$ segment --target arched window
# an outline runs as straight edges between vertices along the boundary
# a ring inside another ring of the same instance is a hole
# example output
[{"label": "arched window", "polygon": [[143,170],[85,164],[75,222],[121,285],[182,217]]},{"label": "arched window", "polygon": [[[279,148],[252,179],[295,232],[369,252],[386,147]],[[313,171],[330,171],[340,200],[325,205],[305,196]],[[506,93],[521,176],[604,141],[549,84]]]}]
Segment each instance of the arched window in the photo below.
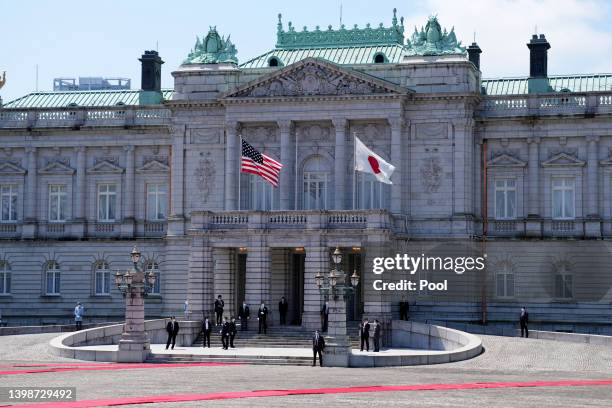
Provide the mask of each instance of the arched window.
[{"label": "arched window", "polygon": [[303,209],[308,210],[326,209],[329,208],[330,197],[328,192],[329,188],[330,177],[329,164],[322,157],[317,155],[308,159],[304,166],[303,175]]},{"label": "arched window", "polygon": [[381,53],[377,53],[374,57],[374,63],[385,63],[386,61],[385,55]]},{"label": "arched window", "polygon": [[59,263],[56,261],[49,261],[46,266],[46,272],[45,270],[46,278],[46,295],[60,295],[60,283],[61,271]]},{"label": "arched window", "polygon": [[280,60],[276,57],[271,57],[269,60],[268,65],[269,63],[269,67],[277,67],[281,65],[280,62]]},{"label": "arched window", "polygon": [[95,295],[110,295],[110,288],[111,272],[108,263],[104,261],[100,261],[95,264],[94,278],[95,280]]},{"label": "arched window", "polygon": [[0,295],[10,294],[11,290],[11,277],[10,266],[8,262],[4,261],[0,261]]},{"label": "arched window", "polygon": [[357,172],[357,192],[356,190],[357,208],[362,209],[385,209],[389,208],[389,203],[390,189],[389,185],[378,181],[372,174]]},{"label": "arched window", "polygon": [[158,263],[157,263],[153,261],[149,261],[146,265],[146,274],[149,274],[151,271],[155,276],[155,283],[150,293],[153,294],[160,294],[161,292],[161,276]]}]

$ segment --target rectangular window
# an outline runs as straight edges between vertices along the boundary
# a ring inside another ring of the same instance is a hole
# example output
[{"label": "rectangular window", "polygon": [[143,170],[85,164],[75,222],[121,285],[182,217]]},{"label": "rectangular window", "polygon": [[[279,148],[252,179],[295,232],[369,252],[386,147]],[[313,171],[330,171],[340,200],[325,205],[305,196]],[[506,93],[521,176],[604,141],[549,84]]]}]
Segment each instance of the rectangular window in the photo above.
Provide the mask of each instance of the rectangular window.
[{"label": "rectangular window", "polygon": [[328,173],[320,172],[304,172],[303,207],[306,210],[319,210],[327,208],[327,197],[328,177]]},{"label": "rectangular window", "polygon": [[95,275],[95,295],[106,295],[110,294],[110,271],[107,269],[97,269]]},{"label": "rectangular window", "polygon": [[570,274],[556,274],[555,277],[555,296],[558,298],[565,298],[565,299],[573,297],[573,276]]},{"label": "rectangular window", "polygon": [[574,178],[552,178],[552,217],[555,219],[575,219],[575,182]]},{"label": "rectangular window", "polygon": [[98,184],[98,221],[112,222],[116,220],[117,199],[117,189],[116,184]]},{"label": "rectangular window", "polygon": [[388,208],[388,206],[390,191],[389,185],[378,181],[372,174],[358,173],[357,176],[357,208],[362,209],[377,209]]},{"label": "rectangular window", "polygon": [[11,277],[10,272],[4,271],[0,271],[0,295],[6,294],[10,294],[11,288]]},{"label": "rectangular window", "polygon": [[151,221],[158,221],[165,220],[167,215],[167,184],[147,184],[147,219]]},{"label": "rectangular window", "polygon": [[248,206],[242,208],[247,208],[251,210],[258,210],[265,211],[278,210],[280,199],[279,189],[273,186],[265,180],[259,177],[248,177]]},{"label": "rectangular window", "polygon": [[512,219],[516,218],[516,179],[497,179],[495,182],[495,219]]},{"label": "rectangular window", "polygon": [[46,295],[60,295],[60,269],[56,266],[50,266],[46,273]]},{"label": "rectangular window", "polygon": [[503,272],[497,274],[496,281],[496,295],[499,297],[514,297],[514,274],[509,272]]},{"label": "rectangular window", "polygon": [[0,198],[2,210],[1,213],[1,221],[8,222],[17,221],[17,198],[18,192],[17,185],[0,185]]},{"label": "rectangular window", "polygon": [[66,185],[49,185],[49,222],[62,222],[66,221],[67,193]]}]

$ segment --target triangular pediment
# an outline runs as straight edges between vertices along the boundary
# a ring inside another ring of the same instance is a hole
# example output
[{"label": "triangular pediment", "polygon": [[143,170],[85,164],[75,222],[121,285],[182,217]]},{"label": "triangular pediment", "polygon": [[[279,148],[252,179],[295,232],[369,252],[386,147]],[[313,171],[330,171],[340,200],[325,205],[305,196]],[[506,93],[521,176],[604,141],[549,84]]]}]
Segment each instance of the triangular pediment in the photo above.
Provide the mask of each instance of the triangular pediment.
[{"label": "triangular pediment", "polygon": [[106,160],[102,160],[86,171],[89,173],[96,174],[110,174],[108,173],[114,174],[123,173],[124,169],[118,166],[110,161]]},{"label": "triangular pediment", "polygon": [[49,163],[45,166],[39,170],[39,174],[44,175],[56,175],[54,174],[63,175],[71,175],[75,173],[75,169],[74,169],[63,163],[59,161],[54,161]]},{"label": "triangular pediment", "polygon": [[19,166],[13,163],[9,162],[0,162],[0,175],[24,175],[26,172],[26,170]]},{"label": "triangular pediment", "polygon": [[585,162],[569,154],[563,152],[554,155],[547,160],[542,163],[542,167],[552,167],[561,166],[565,167],[570,166],[584,166]]},{"label": "triangular pediment", "polygon": [[527,163],[517,158],[505,153],[504,153],[497,156],[491,160],[487,163],[487,167],[525,167]]},{"label": "triangular pediment", "polygon": [[413,92],[391,83],[351,69],[344,68],[325,60],[317,58],[307,58],[272,73],[258,78],[225,94],[222,98],[265,98],[288,97],[329,96],[364,95],[371,95],[394,94],[401,95]]},{"label": "triangular pediment", "polygon": [[136,170],[136,172],[141,173],[165,173],[169,171],[170,170],[169,166],[157,160],[150,160],[141,167]]},{"label": "triangular pediment", "polygon": [[607,158],[603,160],[602,160],[599,162],[601,166],[612,166],[612,156],[611,156]]}]

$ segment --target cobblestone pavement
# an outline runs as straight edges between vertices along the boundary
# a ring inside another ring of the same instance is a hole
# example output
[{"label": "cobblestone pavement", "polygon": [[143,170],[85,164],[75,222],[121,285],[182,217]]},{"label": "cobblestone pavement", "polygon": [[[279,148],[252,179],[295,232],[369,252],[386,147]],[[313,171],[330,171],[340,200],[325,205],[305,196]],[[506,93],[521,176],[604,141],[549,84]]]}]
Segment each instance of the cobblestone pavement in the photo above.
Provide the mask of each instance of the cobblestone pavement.
[{"label": "cobblestone pavement", "polygon": [[[154,395],[204,393],[251,390],[392,385],[553,380],[592,379],[612,379],[612,347],[556,342],[544,340],[482,336],[486,352],[472,360],[442,365],[409,367],[353,369],[276,366],[239,366],[168,368],[124,370],[60,372],[4,376],[0,381],[3,386],[77,386],[78,399],[95,399]],[[472,406],[481,407],[608,407],[612,406],[612,386],[595,386],[591,387],[553,387],[430,391],[416,391],[296,396],[173,403],[146,404],[142,407],[287,407],[299,407],[320,404],[329,407],[346,407],[350,406],[379,407],[384,403],[386,408],[400,406],[445,407]],[[55,334],[0,337],[0,364],[44,362],[75,362],[48,354],[47,343]]]}]

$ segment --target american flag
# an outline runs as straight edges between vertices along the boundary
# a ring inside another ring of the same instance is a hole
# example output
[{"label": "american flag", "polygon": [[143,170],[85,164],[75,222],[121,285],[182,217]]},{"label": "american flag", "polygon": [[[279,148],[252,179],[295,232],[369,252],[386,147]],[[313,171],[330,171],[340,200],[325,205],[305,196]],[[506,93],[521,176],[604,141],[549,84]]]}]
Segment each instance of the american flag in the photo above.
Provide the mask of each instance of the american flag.
[{"label": "american flag", "polygon": [[283,166],[282,164],[268,156],[259,152],[248,143],[246,141],[242,140],[241,172],[258,175],[276,187],[278,187],[279,177],[279,173]]}]

